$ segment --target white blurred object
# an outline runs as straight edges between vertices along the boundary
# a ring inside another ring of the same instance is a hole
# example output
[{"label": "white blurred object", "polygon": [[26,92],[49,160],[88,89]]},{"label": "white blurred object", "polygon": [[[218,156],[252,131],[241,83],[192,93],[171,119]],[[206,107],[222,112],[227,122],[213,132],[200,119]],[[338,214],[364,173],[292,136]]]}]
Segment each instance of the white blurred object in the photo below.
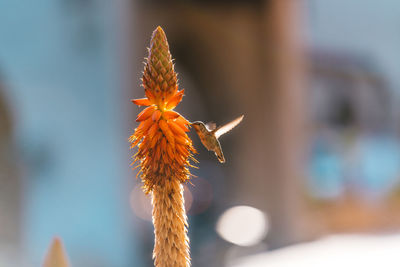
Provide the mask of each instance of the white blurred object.
[{"label": "white blurred object", "polygon": [[217,223],[216,228],[219,235],[224,239],[234,244],[241,246],[251,246],[256,244],[260,242],[265,236],[268,230],[268,221],[266,215],[261,211],[255,208],[248,206],[235,206],[225,211],[220,217]]},{"label": "white blurred object", "polygon": [[227,264],[226,266],[233,267],[294,267],[318,267],[322,266],[327,267],[343,267],[352,266],[374,267],[378,266],[391,267],[396,267],[400,266],[400,260],[399,256],[400,250],[400,233],[390,235],[339,235],[327,237],[313,242],[295,245],[277,250],[253,256],[244,257]]}]

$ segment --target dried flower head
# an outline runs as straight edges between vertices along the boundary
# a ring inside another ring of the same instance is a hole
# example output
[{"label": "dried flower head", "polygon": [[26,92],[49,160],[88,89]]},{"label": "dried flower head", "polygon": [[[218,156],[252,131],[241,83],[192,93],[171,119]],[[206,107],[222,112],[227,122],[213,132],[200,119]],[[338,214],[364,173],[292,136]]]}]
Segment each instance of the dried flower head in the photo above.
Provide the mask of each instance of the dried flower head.
[{"label": "dried flower head", "polygon": [[195,151],[192,145],[192,142],[186,133],[190,124],[183,116],[173,110],[179,103],[182,99],[185,90],[178,91],[178,85],[177,78],[165,34],[160,26],[153,33],[151,40],[151,44],[143,75],[143,85],[145,92],[146,98],[132,100],[133,103],[140,106],[147,106],[137,117],[136,121],[141,123],[130,138],[131,148],[138,146],[138,151],[133,160],[140,162],[140,167],[141,177],[144,183],[144,188],[146,193],[150,192],[156,184],[162,185],[166,179],[175,179],[183,183],[191,176],[187,166],[190,166],[189,159]]}]

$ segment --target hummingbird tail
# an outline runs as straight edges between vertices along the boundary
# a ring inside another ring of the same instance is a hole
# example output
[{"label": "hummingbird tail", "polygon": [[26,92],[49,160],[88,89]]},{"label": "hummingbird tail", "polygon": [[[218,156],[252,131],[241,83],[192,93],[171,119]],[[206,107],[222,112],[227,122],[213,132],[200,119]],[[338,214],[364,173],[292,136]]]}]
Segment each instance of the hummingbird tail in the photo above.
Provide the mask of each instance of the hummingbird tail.
[{"label": "hummingbird tail", "polygon": [[215,153],[220,163],[225,163],[225,159],[223,154],[221,150],[220,153]]}]

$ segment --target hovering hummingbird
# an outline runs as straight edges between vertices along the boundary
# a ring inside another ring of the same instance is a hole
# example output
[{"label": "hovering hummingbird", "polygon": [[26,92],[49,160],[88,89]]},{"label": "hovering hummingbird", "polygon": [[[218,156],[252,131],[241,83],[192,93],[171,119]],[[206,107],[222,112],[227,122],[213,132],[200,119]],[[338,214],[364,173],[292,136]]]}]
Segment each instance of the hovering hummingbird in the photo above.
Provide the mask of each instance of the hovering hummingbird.
[{"label": "hovering hummingbird", "polygon": [[196,131],[203,145],[210,151],[214,151],[220,163],[224,163],[225,159],[218,138],[225,133],[227,133],[241,122],[244,116],[244,114],[234,120],[220,127],[216,127],[216,124],[212,122],[205,124],[200,121],[196,121],[191,123]]}]

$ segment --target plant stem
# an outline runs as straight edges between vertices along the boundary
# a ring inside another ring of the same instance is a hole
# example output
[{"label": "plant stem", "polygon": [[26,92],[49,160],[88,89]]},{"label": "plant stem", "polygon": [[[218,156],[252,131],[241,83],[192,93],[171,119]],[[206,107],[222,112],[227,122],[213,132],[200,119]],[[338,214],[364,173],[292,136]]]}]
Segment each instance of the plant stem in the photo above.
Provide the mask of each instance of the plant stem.
[{"label": "plant stem", "polygon": [[152,193],[153,215],[153,220],[155,236],[155,242],[153,254],[154,262],[156,267],[186,267],[190,266],[189,244],[189,240],[187,236],[187,217],[185,211],[183,193],[183,187],[177,179],[166,180],[163,186],[159,185],[155,186]]}]

